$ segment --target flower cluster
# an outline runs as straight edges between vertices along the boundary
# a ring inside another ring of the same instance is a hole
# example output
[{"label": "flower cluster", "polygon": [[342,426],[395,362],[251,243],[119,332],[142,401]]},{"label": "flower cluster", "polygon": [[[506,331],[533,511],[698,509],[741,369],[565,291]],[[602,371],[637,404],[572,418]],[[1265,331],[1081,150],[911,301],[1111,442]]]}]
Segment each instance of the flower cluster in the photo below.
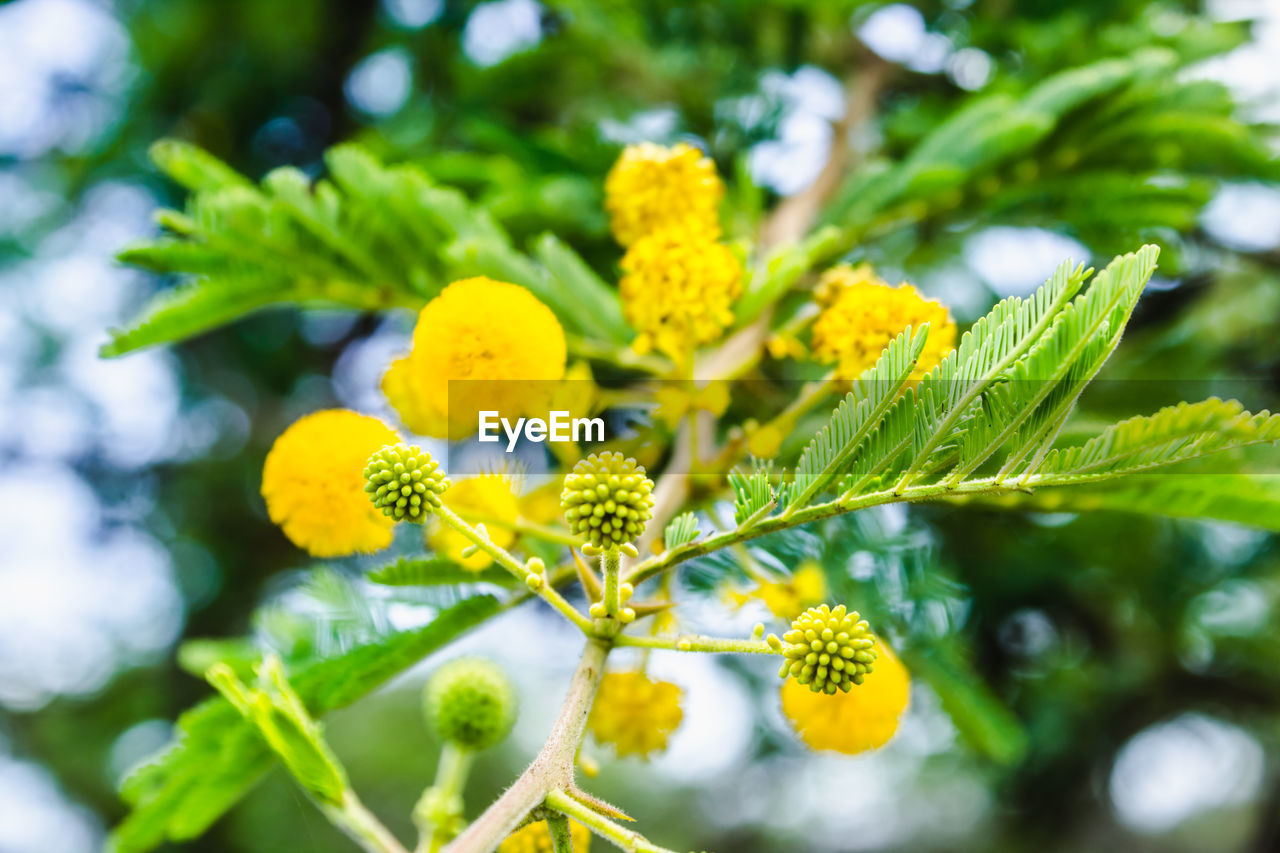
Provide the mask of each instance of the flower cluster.
[{"label": "flower cluster", "polygon": [[422,522],[428,509],[441,506],[440,495],[448,488],[449,482],[430,455],[418,448],[399,445],[384,447],[371,455],[364,469],[365,489],[373,503],[385,515],[399,521]]},{"label": "flower cluster", "polygon": [[854,684],[861,684],[876,660],[876,638],[870,631],[868,623],[855,611],[848,611],[843,604],[833,608],[824,604],[806,611],[793,621],[791,629],[783,637],[784,644],[782,650],[785,660],[779,672],[780,677],[791,677],[814,692],[833,694],[838,690],[847,692]]},{"label": "flower cluster", "polygon": [[363,470],[371,454],[387,445],[395,444],[399,439],[390,428],[377,419],[346,410],[322,410],[299,419],[278,437],[265,460],[261,490],[270,517],[293,543],[317,557],[337,557],[357,552],[369,553],[385,547],[391,543],[393,520],[384,516],[366,497]]},{"label": "flower cluster", "polygon": [[651,143],[628,146],[611,169],[605,181],[606,205],[615,237],[622,246],[630,246],[642,238],[659,230],[675,229],[691,238],[713,241],[720,236],[718,208],[725,192],[712,161],[696,148],[683,143],[669,148]]},{"label": "flower cluster", "polygon": [[831,695],[816,693],[794,680],[788,679],[781,688],[781,708],[801,740],[812,749],[854,754],[877,748],[888,742],[898,729],[900,719],[908,704],[911,678],[902,663],[888,647],[881,643],[874,670],[865,674],[861,685],[856,689]]},{"label": "flower cluster", "polygon": [[613,548],[632,543],[640,536],[652,513],[653,502],[652,493],[653,483],[635,460],[614,451],[591,455],[577,462],[573,470],[565,478],[560,500],[571,532],[585,537],[593,548]]},{"label": "flower cluster", "polygon": [[606,179],[606,204],[616,239],[628,249],[621,263],[623,274],[619,287],[626,321],[640,333],[633,347],[640,353],[654,348],[682,361],[699,345],[715,340],[733,321],[732,307],[741,292],[742,267],[735,253],[721,242],[718,209],[724,189],[711,160],[686,143],[669,148],[646,143],[626,148]]},{"label": "flower cluster", "polygon": [[819,360],[836,365],[837,377],[846,380],[855,379],[876,363],[884,349],[908,326],[917,329],[926,322],[930,325],[927,341],[910,381],[917,382],[935,366],[955,347],[956,326],[945,306],[922,296],[915,288],[905,283],[894,288],[874,275],[868,265],[836,267],[824,274],[816,290],[816,297],[823,310],[813,325],[813,353]]},{"label": "flower cluster", "polygon": [[475,431],[478,411],[493,410],[520,415],[546,411],[555,383],[565,375],[566,345],[562,327],[553,312],[522,286],[480,277],[453,282],[423,308],[415,326],[410,354],[393,362],[382,380],[383,391],[407,427],[418,434],[459,439]]},{"label": "flower cluster", "polygon": [[465,658],[451,661],[438,668],[424,687],[424,710],[429,723],[440,738],[469,750],[480,750],[488,748],[503,740],[511,730],[516,716],[516,701],[514,688],[504,672],[489,660]]},{"label": "flower cluster", "polygon": [[653,680],[641,671],[626,671],[605,674],[589,722],[590,729],[597,742],[613,746],[619,756],[633,755],[643,757],[665,750],[670,736],[684,718],[680,704],[682,692],[674,683]]},{"label": "flower cluster", "polygon": [[[537,821],[527,825],[508,836],[498,848],[498,853],[554,853],[554,843],[546,821]],[[589,853],[591,834],[587,828],[575,821],[569,821],[570,834],[574,853]]]},{"label": "flower cluster", "polygon": [[680,357],[696,346],[715,340],[733,321],[732,307],[741,292],[741,264],[733,251],[723,244],[690,236],[673,230],[658,231],[638,241],[628,250],[621,263],[623,274],[620,285],[624,314],[629,324],[641,333],[634,345],[638,352],[656,349],[674,357]]}]

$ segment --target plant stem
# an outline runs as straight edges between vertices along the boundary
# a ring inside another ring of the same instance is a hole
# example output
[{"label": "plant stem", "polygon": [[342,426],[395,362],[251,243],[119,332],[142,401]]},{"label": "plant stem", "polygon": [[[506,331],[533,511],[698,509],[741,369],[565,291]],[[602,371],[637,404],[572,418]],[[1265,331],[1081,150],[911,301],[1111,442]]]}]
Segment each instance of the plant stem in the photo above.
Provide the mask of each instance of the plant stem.
[{"label": "plant stem", "polygon": [[621,609],[620,576],[621,559],[619,551],[615,548],[606,548],[601,555],[601,562],[604,584],[603,599],[606,616],[615,618]]},{"label": "plant stem", "polygon": [[734,653],[744,654],[776,654],[780,652],[763,641],[719,638],[697,635],[661,636],[622,635],[617,636],[615,644],[619,646],[637,647],[649,649],[662,649],[686,652]]},{"label": "plant stem", "polygon": [[[500,565],[521,581],[525,581],[530,574],[523,564],[503,548],[496,545],[445,505],[432,510],[441,521],[461,534]],[[543,583],[535,592],[585,633],[592,632],[592,622],[575,608],[549,584]]]},{"label": "plant stem", "polygon": [[415,818],[419,824],[420,834],[415,853],[437,853],[451,837],[458,819],[462,817],[462,795],[474,755],[471,751],[461,747],[451,741],[446,741],[442,749],[435,779],[432,785],[423,795],[414,811]]},{"label": "plant stem", "polygon": [[322,804],[321,808],[328,819],[367,853],[408,853],[401,844],[379,820],[376,816],[363,805],[352,790],[344,791],[342,803],[336,805]]},{"label": "plant stem", "polygon": [[563,814],[556,813],[548,816],[547,823],[553,845],[553,853],[574,853],[572,836],[568,820]]},{"label": "plant stem", "polygon": [[592,704],[604,674],[604,667],[611,645],[590,638],[584,649],[552,733],[538,755],[524,772],[491,806],[451,843],[444,848],[444,853],[490,853],[512,832],[532,809],[541,804],[549,792],[573,786],[576,753],[582,741]]},{"label": "plant stem", "polygon": [[[954,495],[979,494],[992,494],[1026,490],[1022,484],[1015,485],[984,478],[951,487],[945,484],[924,484],[904,487],[899,492],[892,488],[848,498],[843,497],[810,506],[786,516],[774,516],[762,519],[750,526],[742,526],[666,551],[660,555],[647,559],[634,567],[626,579],[634,585],[687,560],[770,533],[877,505],[912,502]],[[1057,484],[1047,477],[1041,482],[1032,481],[1031,485]]]},{"label": "plant stem", "polygon": [[546,795],[546,805],[576,820],[627,853],[676,853],[668,849],[653,844],[637,832],[622,827],[581,803],[562,790],[553,790]]}]

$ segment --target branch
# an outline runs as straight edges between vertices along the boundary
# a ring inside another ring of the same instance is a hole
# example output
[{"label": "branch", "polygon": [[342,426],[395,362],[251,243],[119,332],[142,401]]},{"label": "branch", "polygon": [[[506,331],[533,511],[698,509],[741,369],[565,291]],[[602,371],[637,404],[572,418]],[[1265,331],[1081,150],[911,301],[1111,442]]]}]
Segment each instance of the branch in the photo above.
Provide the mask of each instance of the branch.
[{"label": "branch", "polygon": [[574,781],[575,756],[582,740],[592,705],[604,674],[604,665],[611,646],[592,639],[587,642],[552,733],[538,755],[524,772],[491,806],[451,843],[444,848],[444,853],[491,853],[551,791],[572,788]]},{"label": "branch", "polygon": [[547,806],[576,820],[627,853],[675,853],[675,851],[655,845],[638,833],[618,825],[575,799],[563,790],[549,791],[546,797]]},{"label": "branch", "polygon": [[761,228],[760,243],[763,250],[798,241],[810,230],[822,207],[839,186],[851,164],[851,132],[872,115],[876,101],[888,78],[892,67],[868,51],[862,50],[856,68],[851,71],[846,83],[846,102],[844,115],[833,124],[833,134],[829,159],[815,180],[804,190],[781,201]]}]

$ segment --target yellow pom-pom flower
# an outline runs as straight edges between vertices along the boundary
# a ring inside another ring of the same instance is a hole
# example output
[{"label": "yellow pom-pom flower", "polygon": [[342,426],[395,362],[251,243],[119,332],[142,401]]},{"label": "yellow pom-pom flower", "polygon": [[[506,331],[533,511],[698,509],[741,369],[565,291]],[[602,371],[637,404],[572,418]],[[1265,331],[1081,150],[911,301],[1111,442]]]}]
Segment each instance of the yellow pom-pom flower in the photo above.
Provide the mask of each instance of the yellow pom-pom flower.
[{"label": "yellow pom-pom flower", "polygon": [[622,246],[630,246],[642,238],[660,230],[674,230],[690,238],[713,241],[720,236],[718,208],[725,192],[712,161],[696,148],[682,143],[672,147],[644,143],[626,147],[605,180],[605,203],[615,237]]},{"label": "yellow pom-pom flower", "polygon": [[845,693],[839,692],[834,695],[813,692],[794,680],[785,681],[781,689],[782,710],[800,739],[812,749],[854,754],[878,748],[888,742],[897,731],[901,717],[909,702],[910,674],[893,652],[881,642],[875,669],[865,676],[862,684]]},{"label": "yellow pom-pom flower", "polygon": [[[461,480],[451,485],[447,494],[447,506],[464,519],[474,524],[483,523],[490,540],[500,548],[508,548],[515,539],[514,525],[519,515],[519,504],[510,480],[502,474],[488,473]],[[428,542],[438,555],[454,560],[466,568],[478,571],[492,564],[492,558],[481,550],[464,558],[461,553],[473,543],[453,529],[433,519],[428,535]]]},{"label": "yellow pom-pom flower", "polygon": [[799,566],[790,578],[780,581],[762,581],[753,589],[729,592],[731,600],[740,607],[753,600],[759,600],[778,618],[791,622],[807,609],[822,602],[827,593],[825,575],[821,567],[811,562]]},{"label": "yellow pom-pom flower", "polygon": [[876,363],[884,349],[908,326],[918,330],[926,321],[930,327],[927,341],[910,381],[917,382],[934,367],[956,346],[956,327],[946,307],[937,301],[927,299],[917,290],[906,282],[894,288],[876,277],[865,264],[858,267],[838,267],[827,272],[818,286],[817,299],[825,307],[813,326],[813,352],[820,361],[836,364],[837,377],[844,380],[855,379]]},{"label": "yellow pom-pom flower", "polygon": [[620,284],[624,315],[630,325],[641,333],[633,346],[640,353],[655,348],[674,357],[684,357],[698,345],[716,340],[733,321],[733,305],[740,293],[742,268],[737,255],[725,245],[669,231],[661,231],[639,240],[628,250],[621,263],[623,274]]},{"label": "yellow pom-pom flower", "polygon": [[372,453],[399,440],[394,432],[378,419],[346,410],[323,410],[299,419],[277,438],[265,460],[261,490],[270,517],[294,544],[317,557],[335,557],[380,550],[391,543],[393,520],[382,515],[365,494],[364,466]]},{"label": "yellow pom-pom flower", "polygon": [[476,431],[479,410],[496,410],[509,417],[543,413],[565,371],[566,347],[563,330],[553,312],[522,286],[480,277],[453,282],[422,309],[415,327],[410,354],[393,362],[382,381],[383,391],[406,425],[416,433],[438,437],[462,438]]},{"label": "yellow pom-pom flower", "polygon": [[682,690],[672,683],[652,680],[641,671],[610,672],[604,676],[589,721],[590,730],[598,743],[612,745],[619,756],[634,755],[644,757],[666,749],[670,735],[684,718],[680,705]]},{"label": "yellow pom-pom flower", "polygon": [[[529,824],[507,837],[498,848],[499,853],[553,853],[554,844],[546,821],[538,821]],[[591,839],[590,830],[575,821],[569,820],[572,848],[575,853],[588,853]]]}]

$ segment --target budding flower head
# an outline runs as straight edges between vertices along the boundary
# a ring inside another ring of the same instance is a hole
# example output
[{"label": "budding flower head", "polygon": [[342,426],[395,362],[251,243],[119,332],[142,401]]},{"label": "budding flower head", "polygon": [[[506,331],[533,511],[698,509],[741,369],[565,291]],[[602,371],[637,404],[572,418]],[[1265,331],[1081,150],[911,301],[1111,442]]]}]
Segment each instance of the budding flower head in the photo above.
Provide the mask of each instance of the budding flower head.
[{"label": "budding flower head", "polygon": [[477,750],[488,748],[503,740],[511,730],[516,714],[517,701],[511,681],[496,664],[483,659],[465,658],[445,663],[431,677],[424,688],[424,709],[429,723],[439,737],[468,749]]},{"label": "budding flower head", "polygon": [[861,684],[866,674],[871,672],[877,656],[875,636],[870,632],[868,623],[855,611],[848,611],[843,604],[833,609],[824,604],[803,612],[792,624],[791,629],[784,635],[782,653],[786,659],[779,672],[780,677],[794,677],[798,683],[809,686],[811,691],[833,694],[838,690],[847,692],[853,684]]},{"label": "budding flower head", "polygon": [[560,502],[571,531],[586,538],[592,547],[608,549],[631,543],[638,539],[652,514],[653,501],[652,494],[653,483],[636,461],[616,451],[590,455],[579,461],[565,479]]},{"label": "budding flower head", "polygon": [[370,456],[364,469],[365,491],[375,506],[394,520],[421,523],[430,507],[441,507],[440,495],[448,488],[449,482],[430,455],[416,446],[394,445],[381,448]]}]

